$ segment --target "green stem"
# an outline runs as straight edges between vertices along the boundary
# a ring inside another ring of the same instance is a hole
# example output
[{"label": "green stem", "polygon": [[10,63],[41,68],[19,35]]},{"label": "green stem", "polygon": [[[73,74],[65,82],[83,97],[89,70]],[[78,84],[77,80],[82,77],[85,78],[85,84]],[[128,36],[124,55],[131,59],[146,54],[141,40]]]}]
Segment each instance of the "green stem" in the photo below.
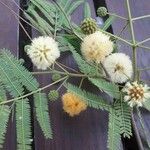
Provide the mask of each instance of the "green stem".
[{"label": "green stem", "polygon": [[46,74],[53,74],[57,73],[63,75],[72,76],[73,77],[77,77],[82,78],[80,77],[90,78],[88,77],[93,78],[103,78],[107,80],[110,80],[106,78],[108,77],[106,77],[101,75],[95,76],[90,76],[85,74],[73,73],[65,72],[54,70],[50,71],[38,72],[32,72],[33,75]]},{"label": "green stem", "polygon": [[133,62],[132,60],[133,66],[134,76],[134,80],[137,80],[137,60],[136,49],[137,48],[133,47]]},{"label": "green stem", "polygon": [[150,38],[148,38],[136,44],[136,46],[138,46],[149,41],[150,41]]},{"label": "green stem", "polygon": [[15,98],[5,101],[1,102],[0,105],[2,105],[10,103],[18,100],[23,99],[38,92],[42,91],[50,87],[51,86],[56,84],[60,82],[61,81],[65,80],[65,79],[69,77],[67,76],[64,77],[56,81],[41,88],[40,88],[37,90],[31,92],[22,96]]},{"label": "green stem", "polygon": [[135,21],[141,19],[149,18],[150,16],[150,15],[143,15],[145,16],[135,17],[137,18],[132,18],[132,21]]},{"label": "green stem", "polygon": [[150,67],[146,67],[148,68],[137,69],[140,71],[145,71],[150,70]]},{"label": "green stem", "polygon": [[133,64],[134,78],[134,80],[137,80],[137,62],[136,47],[136,43],[134,31],[132,19],[130,7],[129,0],[126,0],[128,15],[129,22],[131,33],[132,40],[132,44],[133,58],[133,62],[132,60]]},{"label": "green stem", "polygon": [[120,37],[125,29],[126,29],[129,23],[128,20],[125,25],[122,29],[118,35]]},{"label": "green stem", "polygon": [[82,77],[79,85],[79,88],[81,88],[84,80],[86,78]]},{"label": "green stem", "polygon": [[112,13],[108,12],[110,13],[107,13],[108,15],[116,17],[124,20],[128,20],[128,19],[122,16]]},{"label": "green stem", "polygon": [[113,37],[120,41],[121,41],[131,46],[133,46],[133,44],[126,40],[122,38],[108,32],[103,30],[99,30],[104,33],[105,33],[105,34]]},{"label": "green stem", "polygon": [[150,50],[150,47],[145,46],[141,45],[138,45],[139,48],[142,48],[146,50]]}]

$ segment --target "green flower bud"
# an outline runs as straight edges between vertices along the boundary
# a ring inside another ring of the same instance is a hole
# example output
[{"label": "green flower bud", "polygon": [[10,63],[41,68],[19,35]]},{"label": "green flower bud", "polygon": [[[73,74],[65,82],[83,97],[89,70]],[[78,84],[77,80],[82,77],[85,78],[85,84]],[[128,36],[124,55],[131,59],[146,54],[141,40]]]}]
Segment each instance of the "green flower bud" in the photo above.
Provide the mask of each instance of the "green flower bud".
[{"label": "green flower bud", "polygon": [[81,29],[83,33],[89,35],[87,34],[91,34],[95,32],[96,32],[97,28],[97,24],[95,20],[91,18],[86,18],[86,20],[85,18],[81,24]]},{"label": "green flower bud", "polygon": [[59,97],[59,92],[55,90],[51,90],[48,95],[48,96],[50,100],[50,101],[54,101],[58,99]]},{"label": "green flower bud", "polygon": [[55,74],[53,74],[52,77],[52,81],[54,81],[54,82],[59,80],[61,77],[61,75],[57,73]]},{"label": "green flower bud", "polygon": [[103,17],[107,15],[107,8],[105,7],[99,7],[97,11],[97,15],[100,17]]}]

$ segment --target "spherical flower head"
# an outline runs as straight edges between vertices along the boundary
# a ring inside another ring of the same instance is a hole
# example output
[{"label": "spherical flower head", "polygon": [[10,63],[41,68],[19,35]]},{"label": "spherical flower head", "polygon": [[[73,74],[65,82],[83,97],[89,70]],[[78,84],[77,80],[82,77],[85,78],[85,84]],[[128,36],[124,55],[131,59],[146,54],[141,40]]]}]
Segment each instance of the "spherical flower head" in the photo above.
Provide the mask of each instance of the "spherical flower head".
[{"label": "spherical flower head", "polygon": [[53,101],[57,100],[59,96],[59,92],[55,90],[51,90],[48,95],[49,99],[52,101]]},{"label": "spherical flower head", "polygon": [[34,65],[39,69],[45,70],[49,67],[54,63],[56,59],[60,57],[60,51],[59,51],[57,42],[52,38],[48,36],[41,36],[37,38],[35,38],[33,39],[31,44],[29,48],[27,49],[27,53],[31,59]]},{"label": "spherical flower head", "polygon": [[145,84],[146,85],[140,84],[139,85],[136,81],[131,83],[129,82],[127,82],[125,86],[122,90],[123,93],[125,94],[124,99],[125,102],[129,102],[127,103],[131,106],[130,107],[136,106],[141,107],[146,100],[150,99],[150,87],[149,87]]},{"label": "spherical flower head", "polygon": [[99,31],[97,31],[94,33],[89,35],[84,38],[82,43],[81,46],[81,51],[83,56],[84,56],[87,61],[92,62],[99,63],[105,59],[105,57],[111,53],[112,53],[113,49],[113,43],[114,42],[110,41],[110,37],[106,35]]},{"label": "spherical flower head", "polygon": [[105,7],[99,7],[97,11],[97,15],[100,17],[103,17],[107,15],[107,8]]},{"label": "spherical flower head", "polygon": [[95,20],[91,18],[88,18],[84,19],[84,20],[81,25],[81,29],[83,33],[89,35],[87,34],[91,34],[95,32],[96,32],[97,28],[97,24]]},{"label": "spherical flower head", "polygon": [[104,60],[103,64],[110,77],[113,82],[118,83],[123,83],[127,81],[129,77],[130,78],[131,78],[133,73],[133,69],[131,60],[130,60],[129,56],[125,55],[127,54],[119,53],[115,53],[110,55]]},{"label": "spherical flower head", "polygon": [[70,115],[72,117],[78,115],[83,111],[86,110],[87,106],[85,102],[79,97],[76,95],[72,93],[68,93],[70,92],[67,93],[62,96],[63,107],[64,111]]}]

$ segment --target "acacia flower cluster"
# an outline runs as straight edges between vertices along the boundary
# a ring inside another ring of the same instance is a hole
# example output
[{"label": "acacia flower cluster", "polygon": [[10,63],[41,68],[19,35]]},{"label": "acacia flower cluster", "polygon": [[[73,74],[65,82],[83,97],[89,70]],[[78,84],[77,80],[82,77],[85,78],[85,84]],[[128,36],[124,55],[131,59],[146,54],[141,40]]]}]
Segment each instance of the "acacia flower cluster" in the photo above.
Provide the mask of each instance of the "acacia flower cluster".
[{"label": "acacia flower cluster", "polygon": [[143,106],[143,104],[146,100],[150,99],[150,87],[149,87],[145,84],[146,85],[140,84],[136,81],[131,83],[129,82],[127,82],[125,86],[122,91],[123,91],[124,95],[125,93],[124,100],[125,102],[129,102],[127,103],[131,106],[129,107],[138,106]]},{"label": "acacia flower cluster", "polygon": [[27,49],[27,53],[31,59],[34,65],[39,69],[45,70],[53,64],[58,57],[59,59],[60,53],[60,51],[59,51],[57,42],[51,37],[47,36],[41,36],[37,38],[35,38],[33,39],[31,44],[28,50]]},{"label": "acacia flower cluster", "polygon": [[65,112],[69,114],[71,117],[75,116],[79,114],[83,111],[86,110],[87,106],[85,102],[79,97],[76,95],[72,93],[68,93],[70,92],[66,93],[62,96],[62,98],[63,108]]},{"label": "acacia flower cluster", "polygon": [[132,77],[133,71],[132,63],[130,59],[126,54],[120,53],[115,53],[111,55],[110,55],[105,59],[103,63],[105,68],[106,69],[108,73],[111,78],[112,81],[116,83],[123,83],[127,81],[128,79]]},{"label": "acacia flower cluster", "polygon": [[99,31],[97,31],[94,33],[89,35],[84,38],[82,43],[81,46],[81,50],[82,54],[88,62],[94,62],[98,63],[102,62],[105,58],[107,56],[111,53],[112,53],[113,49],[113,43],[110,39],[110,37],[106,35]]}]

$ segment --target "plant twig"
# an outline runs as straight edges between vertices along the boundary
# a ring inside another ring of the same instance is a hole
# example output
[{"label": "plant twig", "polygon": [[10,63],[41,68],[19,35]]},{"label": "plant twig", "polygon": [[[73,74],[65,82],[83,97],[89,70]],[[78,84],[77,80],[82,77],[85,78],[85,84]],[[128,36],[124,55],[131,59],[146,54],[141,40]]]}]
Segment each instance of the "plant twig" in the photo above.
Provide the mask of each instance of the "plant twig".
[{"label": "plant twig", "polygon": [[149,41],[150,41],[150,38],[148,38],[136,44],[136,46],[138,46]]},{"label": "plant twig", "polygon": [[104,33],[105,33],[105,34],[113,37],[120,41],[121,41],[131,46],[132,46],[134,45],[130,42],[122,38],[108,32],[103,30],[99,30]]},{"label": "plant twig", "polygon": [[18,100],[23,99],[38,92],[42,91],[52,86],[53,85],[54,85],[60,82],[61,81],[65,80],[68,76],[66,76],[54,82],[43,87],[29,93],[19,97],[15,98],[5,101],[1,102],[0,105],[2,105],[10,103]]},{"label": "plant twig", "polygon": [[56,62],[63,67],[65,67],[65,68],[70,70],[71,71],[72,71],[76,73],[80,73],[78,71],[70,67],[63,64],[59,62]]},{"label": "plant twig", "polygon": [[137,69],[140,71],[145,71],[150,70],[150,67],[145,68]]},{"label": "plant twig", "polygon": [[133,64],[134,78],[135,81],[137,78],[137,60],[136,47],[136,43],[134,31],[132,19],[131,13],[129,0],[126,0],[128,15],[129,23],[131,32],[132,42],[133,57],[133,62],[132,60]]},{"label": "plant twig", "polygon": [[108,15],[116,17],[124,20],[128,20],[128,19],[122,16],[118,15],[114,13],[109,13],[111,12],[107,13]]},{"label": "plant twig", "polygon": [[146,50],[150,50],[150,47],[149,47],[142,45],[138,45],[139,48],[142,48]]},{"label": "plant twig", "polygon": [[150,15],[145,15],[143,16],[132,18],[132,21],[134,21],[142,19],[149,18],[150,16]]}]

